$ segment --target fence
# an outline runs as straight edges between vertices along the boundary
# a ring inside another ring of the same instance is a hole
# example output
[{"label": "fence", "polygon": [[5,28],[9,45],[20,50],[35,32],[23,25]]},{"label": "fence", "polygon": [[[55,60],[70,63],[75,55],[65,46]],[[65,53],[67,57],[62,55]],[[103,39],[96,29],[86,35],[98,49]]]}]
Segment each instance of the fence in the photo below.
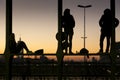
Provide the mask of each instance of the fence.
[{"label": "fence", "polygon": [[[109,54],[100,55],[96,54],[90,54],[88,59],[86,55],[75,55],[77,54],[69,55],[64,55],[63,62],[61,68],[62,71],[60,71],[59,72],[57,59],[55,54],[46,54],[43,56],[44,55],[25,54],[23,55],[15,55],[12,62],[11,73],[12,71],[12,80],[57,80],[59,73],[60,72],[62,73],[62,79],[65,80],[110,80],[111,72],[111,60]],[[5,67],[5,62],[4,55],[0,55],[0,80],[5,80],[5,74],[6,76]],[[116,58],[116,63],[115,67],[116,71],[115,72],[115,76],[116,80],[119,80],[120,78],[120,58],[118,54]]]}]

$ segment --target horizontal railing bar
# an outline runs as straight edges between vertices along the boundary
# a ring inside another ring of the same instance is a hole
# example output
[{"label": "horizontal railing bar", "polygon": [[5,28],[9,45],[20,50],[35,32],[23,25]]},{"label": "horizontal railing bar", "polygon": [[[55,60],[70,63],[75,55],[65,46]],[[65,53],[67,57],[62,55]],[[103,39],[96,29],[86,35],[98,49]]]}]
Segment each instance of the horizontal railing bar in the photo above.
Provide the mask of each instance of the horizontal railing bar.
[{"label": "horizontal railing bar", "polygon": [[[40,54],[36,54],[32,53],[34,54],[10,54],[13,55],[51,55],[56,56],[56,54],[54,53],[48,53]],[[95,53],[90,53],[88,54],[89,56],[94,55],[98,55],[96,56],[103,55],[110,55],[110,53],[106,54],[106,53],[99,54]],[[62,54],[65,56],[79,56],[84,55],[84,54]],[[1,55],[6,55],[4,54],[0,54]],[[116,55],[120,55],[120,54],[116,54]],[[85,55],[86,55],[87,54],[85,54]]]}]

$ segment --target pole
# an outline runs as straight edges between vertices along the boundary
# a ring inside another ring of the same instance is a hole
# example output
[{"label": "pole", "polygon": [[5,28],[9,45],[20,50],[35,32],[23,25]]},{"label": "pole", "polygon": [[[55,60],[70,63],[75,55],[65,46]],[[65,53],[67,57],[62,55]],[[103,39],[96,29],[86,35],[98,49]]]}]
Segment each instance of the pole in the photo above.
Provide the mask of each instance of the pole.
[{"label": "pole", "polygon": [[6,44],[5,53],[9,51],[9,37],[12,32],[12,0],[6,0]]},{"label": "pole", "polygon": [[58,65],[58,80],[62,80],[62,69],[63,61],[63,57],[62,44],[62,4],[63,0],[58,0],[58,46],[56,54],[57,55]]},{"label": "pole", "polygon": [[84,36],[82,37],[84,41],[84,50],[85,48],[85,39],[87,38],[85,32],[86,34],[86,8],[92,7],[92,5],[82,6],[84,5],[79,5],[77,6],[84,9]]},{"label": "pole", "polygon": [[6,0],[6,45],[4,53],[5,54],[6,66],[6,76],[5,80],[11,80],[12,78],[12,77],[11,73],[12,75],[11,70],[12,72],[11,68],[12,69],[11,67],[12,63],[11,65],[12,61],[12,56],[10,54],[9,44],[10,46],[9,41],[10,43],[9,38],[10,34],[11,36],[12,30],[12,0]]},{"label": "pole", "polygon": [[85,31],[86,27],[85,23],[86,19],[85,14],[86,16],[85,7],[84,9],[84,49],[85,47],[85,37],[86,39]]},{"label": "pole", "polygon": [[58,36],[57,35],[58,39],[58,43],[57,50],[56,54],[58,55],[58,59],[62,54],[62,0],[58,0],[58,34],[57,32]]},{"label": "pole", "polygon": [[[115,43],[115,29],[113,21],[112,23],[112,27],[113,25],[112,30],[111,43],[111,50],[110,51],[111,55],[110,53],[111,57],[111,63],[112,61],[111,68],[111,80],[115,80],[115,75],[116,69],[115,71],[116,63],[116,56]],[[110,6],[113,18],[115,17],[115,0],[110,0]]]},{"label": "pole", "polygon": [[[112,31],[111,44],[111,52],[113,52],[115,48],[115,28],[113,27]],[[113,17],[115,17],[115,0],[110,0],[110,4],[111,10]],[[114,25],[115,24],[111,25],[114,26]]]},{"label": "pole", "polygon": [[92,7],[92,5],[82,6],[84,5],[78,5],[78,7],[84,8],[84,36],[82,37],[84,41],[84,49],[83,47],[80,51],[80,54],[84,54],[87,55],[88,59],[89,58],[89,54],[88,56],[89,51],[85,48],[85,39],[87,38],[85,32],[86,34],[86,24],[85,26],[86,22],[86,8]]}]

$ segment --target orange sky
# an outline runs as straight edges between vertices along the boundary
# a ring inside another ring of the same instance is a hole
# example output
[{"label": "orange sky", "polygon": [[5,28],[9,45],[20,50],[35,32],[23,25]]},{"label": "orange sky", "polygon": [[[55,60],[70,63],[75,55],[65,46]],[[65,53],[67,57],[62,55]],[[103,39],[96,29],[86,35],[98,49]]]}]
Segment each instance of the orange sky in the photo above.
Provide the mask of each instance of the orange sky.
[{"label": "orange sky", "polygon": [[[57,32],[58,23],[57,20],[57,0],[35,0],[37,1],[31,0],[13,0],[13,32],[14,32],[16,37],[16,41],[18,41],[20,37],[21,37],[23,41],[25,41],[29,49],[34,52],[35,51],[39,49],[44,49],[44,52],[47,53],[56,53],[57,45],[57,41],[55,38],[55,36]],[[99,19],[103,13],[103,11],[105,8],[109,8],[109,0],[67,0],[63,0],[63,11],[65,8],[69,8],[71,9],[71,13],[74,17],[76,22],[76,25],[74,29],[73,44],[73,51],[75,54],[77,50],[79,52],[82,47],[83,49],[83,39],[80,38],[83,36],[83,9],[76,7],[80,4],[85,5],[91,4],[92,6],[91,8],[87,9],[86,14],[86,36],[88,37],[86,40],[86,47],[89,51],[91,53],[95,53],[99,51],[99,44],[100,28],[98,24]],[[0,0],[0,53],[3,53],[5,48],[5,0]],[[120,12],[119,8],[120,0],[116,0],[116,16],[120,21]],[[116,41],[120,41],[120,35],[119,37],[120,32],[120,28],[119,26],[116,30]]]}]

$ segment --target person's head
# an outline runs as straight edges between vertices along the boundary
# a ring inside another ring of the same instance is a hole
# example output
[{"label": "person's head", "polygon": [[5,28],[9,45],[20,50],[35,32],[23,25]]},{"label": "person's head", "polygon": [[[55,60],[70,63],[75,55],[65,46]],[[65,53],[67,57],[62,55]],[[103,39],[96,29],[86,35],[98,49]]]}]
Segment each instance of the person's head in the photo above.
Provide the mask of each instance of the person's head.
[{"label": "person's head", "polygon": [[107,8],[107,9],[104,10],[104,14],[111,14],[111,10]]},{"label": "person's head", "polygon": [[66,10],[65,8],[64,15],[70,15],[70,9],[67,8]]},{"label": "person's head", "polygon": [[15,34],[13,32],[10,36],[11,41],[13,39],[15,39]]}]

